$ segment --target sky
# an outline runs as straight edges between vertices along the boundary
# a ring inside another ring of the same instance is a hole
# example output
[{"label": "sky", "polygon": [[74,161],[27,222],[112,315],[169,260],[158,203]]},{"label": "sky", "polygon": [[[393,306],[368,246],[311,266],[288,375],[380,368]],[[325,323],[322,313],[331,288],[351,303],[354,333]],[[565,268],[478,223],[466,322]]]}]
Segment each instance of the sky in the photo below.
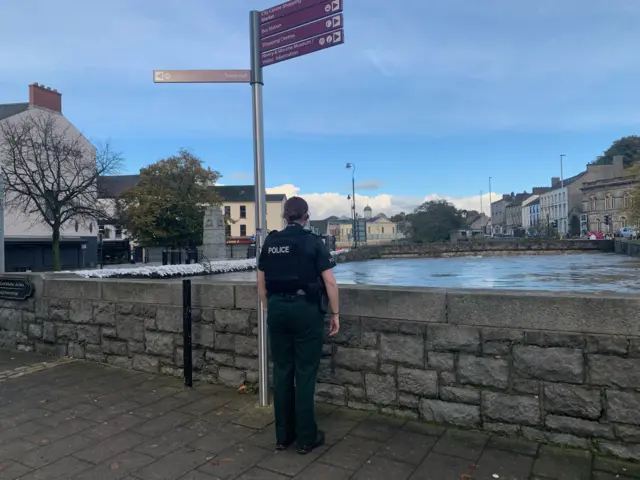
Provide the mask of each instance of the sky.
[{"label": "sky", "polygon": [[[358,212],[368,204],[375,213],[409,212],[426,200],[444,198],[460,208],[488,210],[490,176],[493,201],[501,194],[548,185],[552,176],[560,176],[560,154],[564,154],[563,176],[575,175],[619,137],[640,133],[640,111],[638,46],[640,42],[640,0],[539,0],[532,2],[505,0],[345,0],[345,44],[264,68],[265,179],[270,191],[302,195],[310,202],[312,218],[348,214],[353,172]],[[94,143],[110,142],[127,160],[122,173],[137,173],[140,168],[187,147],[221,175],[222,184],[254,184],[251,88],[245,84],[153,84],[153,69],[249,69],[249,9],[264,10],[276,4],[269,0],[173,0],[115,0],[96,2],[30,0],[26,2],[3,2],[0,11],[0,104],[28,100],[28,83],[39,82],[63,92],[63,113]],[[344,167],[349,162],[356,165],[355,172]]]}]

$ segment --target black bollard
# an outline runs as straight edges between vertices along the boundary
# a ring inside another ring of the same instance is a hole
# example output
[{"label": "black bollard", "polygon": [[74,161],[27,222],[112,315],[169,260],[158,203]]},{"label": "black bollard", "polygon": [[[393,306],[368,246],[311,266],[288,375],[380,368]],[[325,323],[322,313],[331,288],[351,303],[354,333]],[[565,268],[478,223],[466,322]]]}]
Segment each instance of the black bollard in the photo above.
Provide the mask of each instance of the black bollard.
[{"label": "black bollard", "polygon": [[183,374],[185,387],[193,387],[192,368],[192,327],[191,304],[191,280],[183,280]]}]

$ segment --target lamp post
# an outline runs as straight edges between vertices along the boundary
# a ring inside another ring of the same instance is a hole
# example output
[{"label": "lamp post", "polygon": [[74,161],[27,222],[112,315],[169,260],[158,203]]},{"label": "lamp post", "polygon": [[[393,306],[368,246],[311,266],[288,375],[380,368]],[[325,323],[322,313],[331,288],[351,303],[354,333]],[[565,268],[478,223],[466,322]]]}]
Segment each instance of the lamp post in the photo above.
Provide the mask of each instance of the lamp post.
[{"label": "lamp post", "polygon": [[356,166],[352,163],[347,163],[346,166],[347,169],[351,169],[352,177],[352,213],[353,227],[352,225],[353,233],[353,248],[357,248],[357,229],[356,210],[355,187],[355,172]]}]

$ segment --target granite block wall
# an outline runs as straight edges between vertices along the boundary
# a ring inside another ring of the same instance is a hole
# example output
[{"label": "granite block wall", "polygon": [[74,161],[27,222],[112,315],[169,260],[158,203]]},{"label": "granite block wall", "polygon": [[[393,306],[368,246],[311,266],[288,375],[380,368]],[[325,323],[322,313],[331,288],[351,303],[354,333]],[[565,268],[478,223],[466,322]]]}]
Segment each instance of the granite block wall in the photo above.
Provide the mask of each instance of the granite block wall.
[{"label": "granite block wall", "polygon": [[[450,291],[432,289],[346,286],[341,289],[342,331],[325,344],[317,391],[319,401],[366,410],[378,410],[401,416],[520,436],[534,440],[589,449],[629,459],[640,459],[640,300],[625,296],[551,294],[526,292]],[[0,304],[0,347],[103,362],[119,367],[181,376],[182,354],[181,283],[168,281],[35,279],[37,295],[26,302],[4,302]],[[255,309],[255,286],[243,283],[195,283],[192,288],[195,377],[233,387],[257,381],[257,317]]]}]

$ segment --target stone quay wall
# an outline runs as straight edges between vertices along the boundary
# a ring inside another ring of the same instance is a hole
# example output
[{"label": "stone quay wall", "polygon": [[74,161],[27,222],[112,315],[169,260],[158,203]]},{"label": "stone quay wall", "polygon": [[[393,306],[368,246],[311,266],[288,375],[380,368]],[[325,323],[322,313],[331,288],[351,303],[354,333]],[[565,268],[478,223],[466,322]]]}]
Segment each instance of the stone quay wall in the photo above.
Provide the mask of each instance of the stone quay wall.
[{"label": "stone quay wall", "polygon": [[624,239],[619,238],[615,240],[615,253],[620,254],[624,254],[635,257],[640,256],[640,243]]},{"label": "stone quay wall", "polygon": [[[640,300],[629,296],[585,295],[495,291],[343,286],[341,290],[342,329],[339,335],[325,343],[317,391],[318,400],[357,409],[378,410],[400,416],[481,429],[574,447],[585,448],[629,459],[640,459]],[[0,306],[0,347],[107,363],[118,367],[181,376],[182,356],[181,283],[163,281],[47,279],[32,277],[37,294],[27,302],[3,302]],[[256,286],[250,283],[224,283],[193,281],[194,361],[196,378],[235,387],[257,381]]]},{"label": "stone quay wall", "polygon": [[435,257],[458,256],[478,254],[556,253],[563,252],[614,252],[614,240],[577,240],[533,239],[503,240],[483,239],[463,242],[449,242],[425,244],[401,243],[395,244],[366,246],[351,250],[337,257],[338,262],[355,261],[388,258],[417,257]]}]

